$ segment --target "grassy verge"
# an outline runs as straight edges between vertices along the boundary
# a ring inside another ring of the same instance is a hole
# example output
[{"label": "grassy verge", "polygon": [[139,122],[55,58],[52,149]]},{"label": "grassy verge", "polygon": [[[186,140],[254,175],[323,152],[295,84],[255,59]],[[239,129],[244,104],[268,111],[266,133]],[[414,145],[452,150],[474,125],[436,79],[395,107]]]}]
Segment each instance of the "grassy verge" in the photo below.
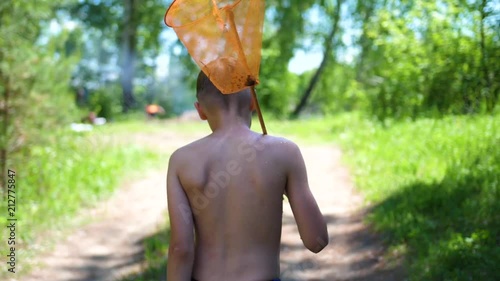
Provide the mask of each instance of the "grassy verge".
[{"label": "grassy verge", "polygon": [[202,132],[208,134],[210,133],[210,129],[205,121],[178,121],[174,119],[166,120],[145,120],[145,117],[140,119],[134,119],[123,122],[111,123],[105,127],[105,132],[109,134],[136,133],[149,133],[165,131],[170,131],[179,133],[184,134],[190,134],[196,132]]},{"label": "grassy verge", "polygon": [[441,120],[420,120],[416,122],[405,122],[384,126],[359,119],[350,121],[350,127],[337,126],[334,130],[346,153],[345,158],[354,173],[357,187],[371,200],[372,211],[369,219],[378,230],[387,234],[387,242],[391,245],[394,254],[406,256],[411,280],[500,280],[500,273],[497,267],[500,262],[500,165],[500,116],[483,116],[479,117],[451,117]]},{"label": "grassy verge", "polygon": [[[16,171],[16,210],[17,224],[16,247],[18,259],[26,261],[37,252],[44,251],[52,241],[51,237],[57,236],[69,226],[73,225],[76,213],[83,208],[95,206],[101,200],[109,196],[121,183],[134,177],[134,171],[138,172],[155,164],[161,159],[160,154],[152,152],[143,147],[130,145],[116,145],[109,136],[103,137],[94,133],[88,134],[80,134],[67,130],[52,133],[50,145],[31,147],[31,155],[25,157],[26,161],[15,167],[8,167]],[[43,243],[43,248],[34,248],[32,243],[36,240]],[[22,271],[25,272],[30,269],[28,263],[24,261]],[[0,232],[3,237],[7,237],[7,230],[4,226]],[[6,221],[6,212],[1,212],[0,221]],[[0,205],[0,210],[7,210],[3,199]]]},{"label": "grassy verge", "polygon": [[121,281],[151,281],[166,280],[166,275],[167,261],[166,257],[168,250],[170,238],[170,231],[167,222],[164,226],[160,227],[159,231],[155,233],[155,234],[144,239],[143,243],[145,250],[144,258],[145,260],[145,267],[143,271],[126,277]]}]

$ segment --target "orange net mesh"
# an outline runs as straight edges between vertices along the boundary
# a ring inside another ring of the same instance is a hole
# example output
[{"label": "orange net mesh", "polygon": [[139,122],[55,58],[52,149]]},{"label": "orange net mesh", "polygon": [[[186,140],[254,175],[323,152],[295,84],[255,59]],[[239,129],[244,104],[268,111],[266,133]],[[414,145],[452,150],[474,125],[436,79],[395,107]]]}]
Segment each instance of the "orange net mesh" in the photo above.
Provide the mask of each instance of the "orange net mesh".
[{"label": "orange net mesh", "polygon": [[265,5],[263,0],[176,0],[169,8],[165,16],[165,23],[174,29],[179,38],[200,68],[220,91],[225,94],[235,93],[249,86],[253,86],[259,83],[258,77],[261,57],[262,33]]}]

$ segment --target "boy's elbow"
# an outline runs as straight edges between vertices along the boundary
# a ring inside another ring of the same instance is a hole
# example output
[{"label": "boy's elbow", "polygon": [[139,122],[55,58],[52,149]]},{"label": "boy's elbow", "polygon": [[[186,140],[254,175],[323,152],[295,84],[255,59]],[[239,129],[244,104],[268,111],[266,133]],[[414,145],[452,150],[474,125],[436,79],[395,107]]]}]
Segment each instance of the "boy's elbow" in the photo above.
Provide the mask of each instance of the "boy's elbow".
[{"label": "boy's elbow", "polygon": [[324,236],[326,237],[319,239],[317,246],[317,248],[313,251],[311,252],[318,253],[324,249],[329,243],[329,240],[327,235]]},{"label": "boy's elbow", "polygon": [[310,251],[314,253],[318,253],[322,251],[328,244],[328,240],[319,239],[319,241],[314,241],[316,242],[312,244],[307,247]]}]

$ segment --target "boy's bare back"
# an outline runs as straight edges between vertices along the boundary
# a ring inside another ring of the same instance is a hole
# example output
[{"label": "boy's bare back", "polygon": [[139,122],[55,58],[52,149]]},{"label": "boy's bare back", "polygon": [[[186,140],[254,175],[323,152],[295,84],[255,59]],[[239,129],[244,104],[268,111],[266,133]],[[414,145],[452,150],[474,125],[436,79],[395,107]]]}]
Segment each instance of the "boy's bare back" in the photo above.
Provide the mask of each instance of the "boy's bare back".
[{"label": "boy's bare back", "polygon": [[251,131],[247,126],[234,126],[216,130],[210,135],[179,149],[171,156],[167,180],[167,191],[171,229],[171,237],[168,264],[168,281],[197,279],[201,281],[248,280],[271,280],[279,277],[279,260],[283,198],[284,192],[288,196],[304,245],[313,252],[318,252],[327,245],[328,238],[325,222],[308,186],[305,165],[299,149],[294,143],[282,138],[261,135]]}]

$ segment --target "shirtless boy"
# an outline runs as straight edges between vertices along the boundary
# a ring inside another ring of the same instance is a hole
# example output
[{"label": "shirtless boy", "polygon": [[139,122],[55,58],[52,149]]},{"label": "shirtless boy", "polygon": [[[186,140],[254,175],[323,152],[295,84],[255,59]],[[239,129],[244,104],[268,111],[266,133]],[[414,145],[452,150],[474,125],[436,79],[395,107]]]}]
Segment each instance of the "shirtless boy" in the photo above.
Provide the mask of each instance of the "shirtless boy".
[{"label": "shirtless boy", "polygon": [[204,73],[200,72],[197,82],[197,101],[195,105],[201,119],[207,121],[213,133],[175,151],[170,158],[167,179],[167,192],[171,234],[168,258],[167,281],[199,281],[240,281],[279,280],[280,270],[279,264],[283,195],[287,194],[304,246],[316,254],[328,244],[328,235],[325,221],[309,188],[304,160],[297,145],[286,139],[256,133],[250,130],[251,119],[254,106],[249,89],[225,96],[213,85]]}]

